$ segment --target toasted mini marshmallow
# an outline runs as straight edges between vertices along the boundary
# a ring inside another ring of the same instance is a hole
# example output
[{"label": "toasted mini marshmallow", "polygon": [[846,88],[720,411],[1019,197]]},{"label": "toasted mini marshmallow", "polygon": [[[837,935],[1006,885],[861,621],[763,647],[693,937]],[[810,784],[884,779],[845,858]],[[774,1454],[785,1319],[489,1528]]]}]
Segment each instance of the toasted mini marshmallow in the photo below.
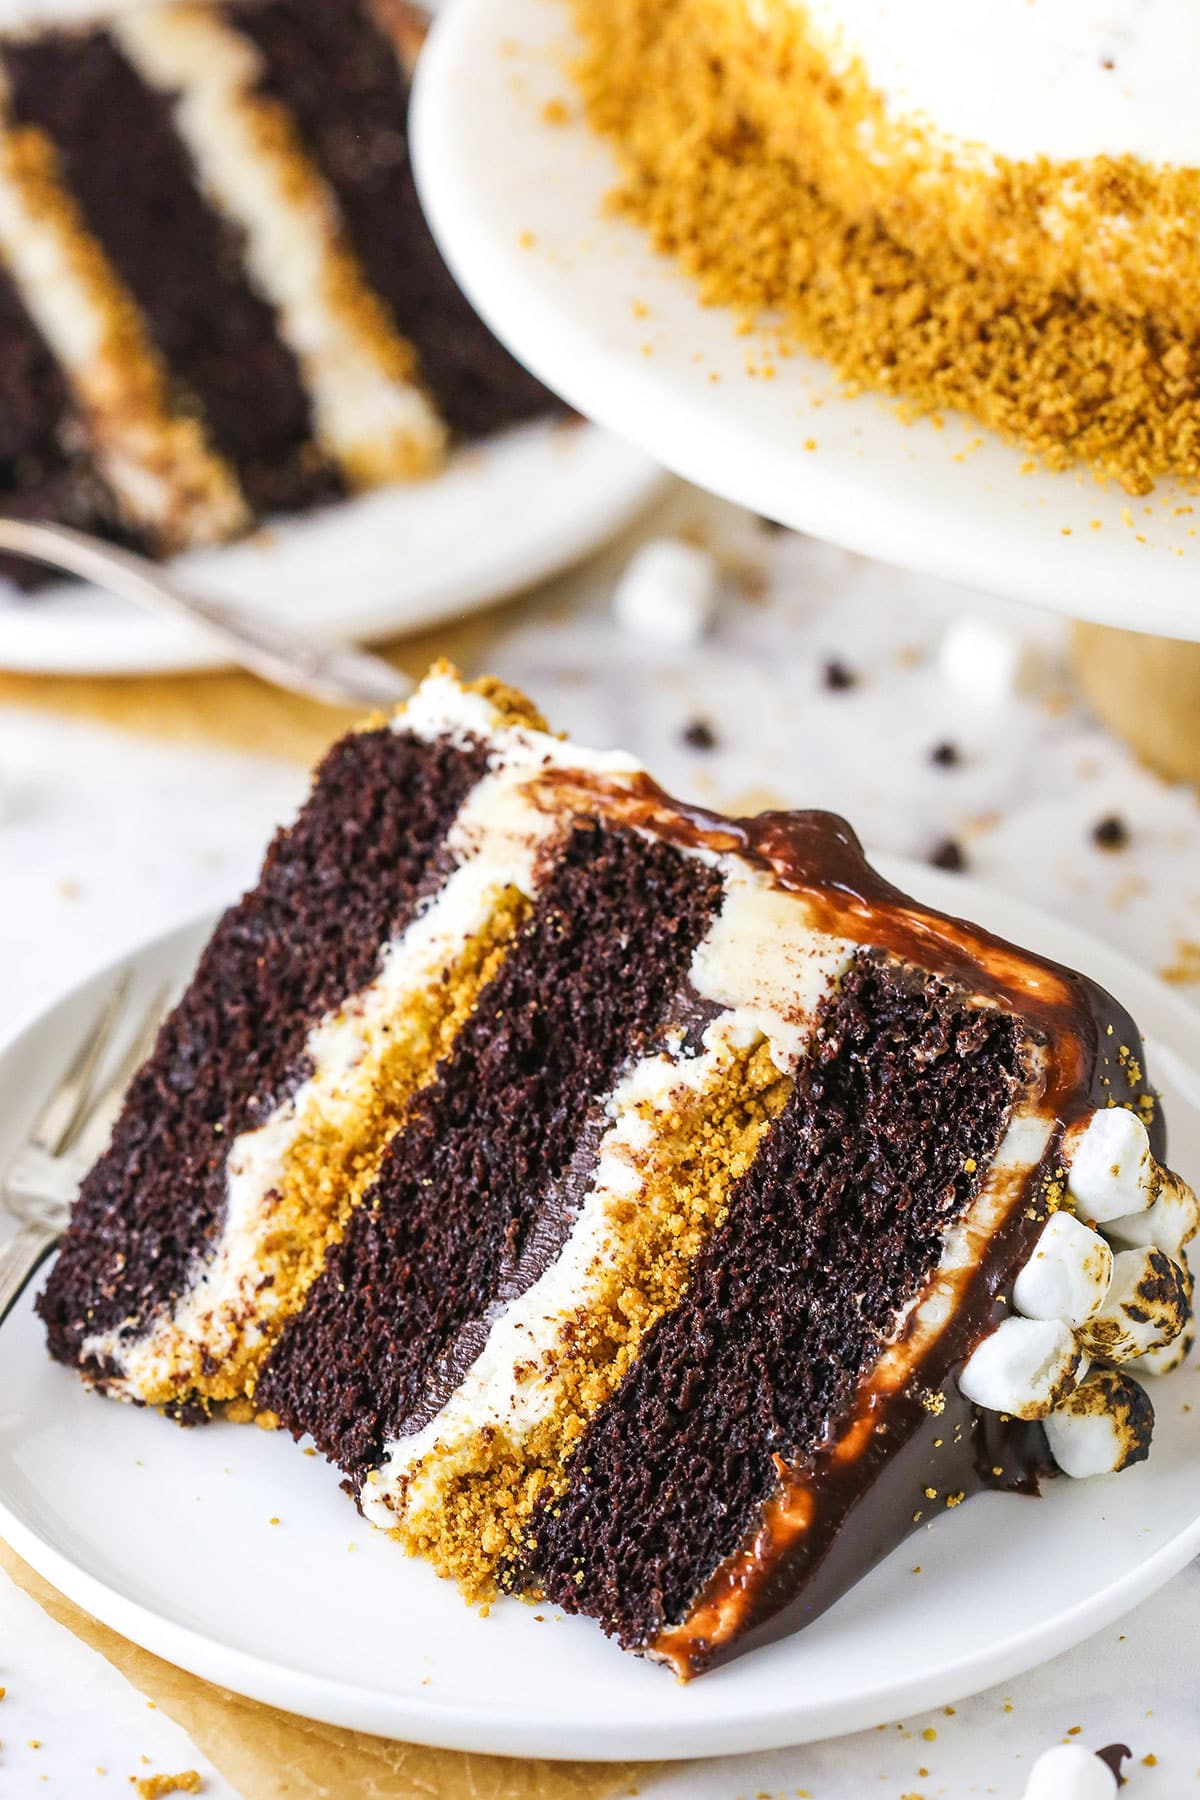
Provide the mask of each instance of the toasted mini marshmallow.
[{"label": "toasted mini marshmallow", "polygon": [[1022,1800],[1114,1800],[1118,1792],[1118,1781],[1107,1764],[1080,1744],[1059,1744],[1041,1755],[1030,1772]]},{"label": "toasted mini marshmallow", "polygon": [[1131,1372],[1140,1379],[1143,1375],[1164,1376],[1179,1368],[1187,1359],[1196,1341],[1195,1300],[1195,1286],[1186,1257],[1186,1252],[1181,1251],[1178,1262],[1185,1279],[1185,1289],[1189,1315],[1182,1330],[1175,1338],[1135,1359],[1131,1365]]},{"label": "toasted mini marshmallow", "polygon": [[1178,1337],[1190,1315],[1189,1278],[1183,1268],[1155,1246],[1126,1250],[1114,1256],[1112,1281],[1105,1303],[1080,1331],[1080,1342],[1091,1357],[1119,1363],[1156,1349]]},{"label": "toasted mini marshmallow", "polygon": [[1158,1377],[1172,1373],[1186,1361],[1196,1342],[1196,1327],[1194,1317],[1188,1321],[1183,1330],[1174,1340],[1137,1358],[1130,1366],[1139,1378],[1144,1375]]},{"label": "toasted mini marshmallow", "polygon": [[1139,1117],[1126,1108],[1116,1106],[1095,1111],[1084,1128],[1068,1134],[1063,1150],[1068,1159],[1068,1187],[1081,1217],[1103,1224],[1112,1219],[1144,1211],[1156,1199],[1161,1170],[1152,1155],[1147,1130]]},{"label": "toasted mini marshmallow", "polygon": [[1044,1320],[1014,1317],[1007,1318],[978,1345],[959,1375],[959,1388],[966,1398],[978,1406],[1026,1420],[1044,1419],[1071,1391],[1077,1379],[1082,1357],[1072,1329],[1060,1319]]},{"label": "toasted mini marshmallow", "polygon": [[1181,1261],[1185,1248],[1200,1229],[1200,1202],[1191,1188],[1171,1171],[1161,1170],[1158,1197],[1148,1209],[1115,1218],[1106,1224],[1107,1234],[1121,1244],[1141,1246],[1155,1245],[1177,1262]]},{"label": "toasted mini marshmallow", "polygon": [[1064,1209],[1050,1216],[1031,1256],[1016,1278],[1012,1298],[1018,1310],[1028,1318],[1042,1320],[1061,1319],[1074,1326],[1081,1325],[1101,1307],[1107,1294],[1112,1276],[1113,1252],[1105,1239]]},{"label": "toasted mini marshmallow", "polygon": [[1153,1431],[1154,1409],[1144,1389],[1126,1373],[1110,1368],[1094,1369],[1043,1422],[1049,1446],[1057,1466],[1073,1478],[1084,1478],[1117,1472],[1147,1458]]}]

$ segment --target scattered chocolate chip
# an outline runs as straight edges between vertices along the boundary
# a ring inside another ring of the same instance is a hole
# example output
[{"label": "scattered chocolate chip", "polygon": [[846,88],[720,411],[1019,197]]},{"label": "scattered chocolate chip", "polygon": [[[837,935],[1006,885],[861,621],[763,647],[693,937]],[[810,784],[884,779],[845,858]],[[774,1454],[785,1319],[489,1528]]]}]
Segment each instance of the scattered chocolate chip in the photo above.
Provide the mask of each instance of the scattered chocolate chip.
[{"label": "scattered chocolate chip", "polygon": [[1106,850],[1119,850],[1128,846],[1130,835],[1128,827],[1119,815],[1113,814],[1102,819],[1093,827],[1092,836],[1096,845]]},{"label": "scattered chocolate chip", "polygon": [[1127,1745],[1115,1743],[1096,1751],[1096,1757],[1109,1768],[1120,1786],[1126,1785],[1126,1778],[1123,1774],[1121,1766],[1124,1761],[1132,1757],[1132,1752]]},{"label": "scattered chocolate chip", "polygon": [[945,768],[957,767],[962,762],[962,755],[957,745],[948,740],[943,740],[935,745],[930,753],[930,761],[937,766]]},{"label": "scattered chocolate chip", "polygon": [[682,740],[688,747],[702,751],[710,751],[716,748],[718,741],[716,733],[710,723],[702,718],[695,718],[683,728]]},{"label": "scattered chocolate chip", "polygon": [[967,861],[965,853],[960,843],[952,838],[948,838],[941,841],[930,854],[929,861],[934,867],[953,872],[962,872],[966,867]]},{"label": "scattered chocolate chip", "polygon": [[857,674],[838,658],[834,657],[826,660],[823,666],[822,677],[824,686],[831,691],[844,691],[854,687],[858,680]]}]

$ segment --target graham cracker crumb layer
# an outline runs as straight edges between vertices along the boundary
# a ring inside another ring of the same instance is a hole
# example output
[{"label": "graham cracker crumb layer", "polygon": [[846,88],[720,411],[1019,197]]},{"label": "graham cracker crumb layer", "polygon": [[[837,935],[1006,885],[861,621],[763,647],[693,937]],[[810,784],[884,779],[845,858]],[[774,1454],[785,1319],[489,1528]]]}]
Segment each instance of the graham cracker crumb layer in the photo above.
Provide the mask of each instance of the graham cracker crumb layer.
[{"label": "graham cracker crumb layer", "polygon": [[287,1320],[300,1310],[332,1244],[341,1239],[351,1214],[369,1192],[390,1139],[401,1126],[412,1099],[432,1078],[531,909],[529,900],[513,888],[499,893],[486,929],[475,936],[442,978],[428,982],[418,995],[408,994],[369,1042],[367,1053],[354,1071],[351,1095],[324,1106],[319,1091],[307,1107],[284,1160],[282,1178],[265,1200],[255,1259],[256,1290],[240,1311],[215,1317],[202,1342],[166,1327],[167,1348],[159,1375],[139,1382],[139,1396],[151,1404],[234,1402],[237,1418],[263,1417],[246,1403],[253,1398],[259,1370]]},{"label": "graham cracker crumb layer", "polygon": [[[730,306],[746,317],[778,314],[780,349],[801,347],[828,359],[851,391],[878,389],[917,413],[963,410],[1058,469],[1080,461],[1139,494],[1168,472],[1195,483],[1200,467],[1200,249],[1190,228],[1200,196],[1200,171],[1156,171],[1127,158],[1075,165],[999,163],[967,172],[950,154],[887,117],[855,68],[833,73],[795,8],[771,9],[758,29],[731,0],[572,0],[586,48],[576,68],[589,119],[617,150],[622,173],[610,205],[648,230],[657,249],[678,258],[708,304]],[[1124,237],[1111,222],[1129,216]]]},{"label": "graham cracker crumb layer", "polygon": [[506,1585],[519,1584],[534,1508],[543,1496],[563,1492],[569,1479],[569,1461],[593,1416],[618,1388],[653,1324],[679,1303],[693,1264],[724,1217],[731,1187],[748,1168],[770,1123],[784,1105],[792,1083],[774,1065],[765,1042],[728,1051],[718,1072],[700,1091],[682,1093],[671,1112],[645,1108],[653,1136],[637,1160],[637,1186],[631,1194],[610,1197],[606,1210],[606,1250],[594,1262],[578,1306],[563,1322],[552,1351],[519,1372],[521,1382],[541,1385],[548,1400],[532,1430],[522,1435],[489,1424],[437,1444],[407,1472],[393,1504],[398,1518],[392,1534],[410,1553],[424,1556],[474,1602],[495,1596],[502,1574]]},{"label": "graham cracker crumb layer", "polygon": [[164,553],[243,531],[250,520],[235,472],[208,442],[203,425],[173,394],[173,383],[134,301],[86,225],[62,178],[58,154],[51,140],[36,127],[0,127],[0,245],[27,308],[62,366],[93,437],[97,461],[125,519]]}]

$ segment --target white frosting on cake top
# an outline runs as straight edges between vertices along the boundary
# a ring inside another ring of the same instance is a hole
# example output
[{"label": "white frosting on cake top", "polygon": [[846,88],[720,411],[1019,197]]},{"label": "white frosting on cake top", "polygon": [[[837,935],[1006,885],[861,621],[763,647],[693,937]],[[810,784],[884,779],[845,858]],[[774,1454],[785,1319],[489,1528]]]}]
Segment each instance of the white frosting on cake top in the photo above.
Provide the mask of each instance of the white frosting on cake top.
[{"label": "white frosting on cake top", "polygon": [[[857,59],[892,112],[913,115],[942,135],[1016,161],[1045,156],[1058,160],[1128,154],[1155,164],[1200,165],[1200,114],[1194,79],[1200,64],[1200,7],[1191,0],[887,0],[802,0],[814,25],[833,42],[841,65]],[[749,12],[768,19],[778,0],[746,0]]]}]

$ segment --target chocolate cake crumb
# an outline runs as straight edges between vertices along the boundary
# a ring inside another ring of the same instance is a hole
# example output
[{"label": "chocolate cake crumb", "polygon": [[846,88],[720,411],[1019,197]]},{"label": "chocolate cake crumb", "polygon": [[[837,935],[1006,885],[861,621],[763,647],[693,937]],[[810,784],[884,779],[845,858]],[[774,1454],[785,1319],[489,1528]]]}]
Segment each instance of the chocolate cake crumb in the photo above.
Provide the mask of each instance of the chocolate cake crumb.
[{"label": "chocolate cake crumb", "polygon": [[940,841],[931,852],[928,859],[932,866],[951,872],[963,872],[967,866],[967,859],[964,849],[958,840],[949,837]]},{"label": "chocolate cake crumb", "polygon": [[682,740],[688,747],[702,751],[712,751],[717,747],[718,738],[711,724],[703,718],[695,718],[685,726],[682,733]]},{"label": "chocolate cake crumb", "polygon": [[1098,1759],[1108,1767],[1116,1779],[1119,1787],[1127,1784],[1127,1778],[1122,1771],[1122,1764],[1133,1757],[1129,1746],[1121,1743],[1113,1743],[1102,1748],[1095,1753]]},{"label": "chocolate cake crumb", "polygon": [[841,658],[833,657],[825,661],[822,671],[822,683],[829,691],[845,691],[857,686],[859,676]]},{"label": "chocolate cake crumb", "polygon": [[1127,847],[1130,840],[1130,832],[1124,820],[1118,814],[1111,814],[1098,821],[1092,831],[1093,842],[1099,847],[1108,851],[1118,851]]},{"label": "chocolate cake crumb", "polygon": [[934,746],[930,753],[930,761],[936,766],[943,768],[951,768],[958,767],[962,761],[961,751],[955,743],[949,740],[942,740]]}]

